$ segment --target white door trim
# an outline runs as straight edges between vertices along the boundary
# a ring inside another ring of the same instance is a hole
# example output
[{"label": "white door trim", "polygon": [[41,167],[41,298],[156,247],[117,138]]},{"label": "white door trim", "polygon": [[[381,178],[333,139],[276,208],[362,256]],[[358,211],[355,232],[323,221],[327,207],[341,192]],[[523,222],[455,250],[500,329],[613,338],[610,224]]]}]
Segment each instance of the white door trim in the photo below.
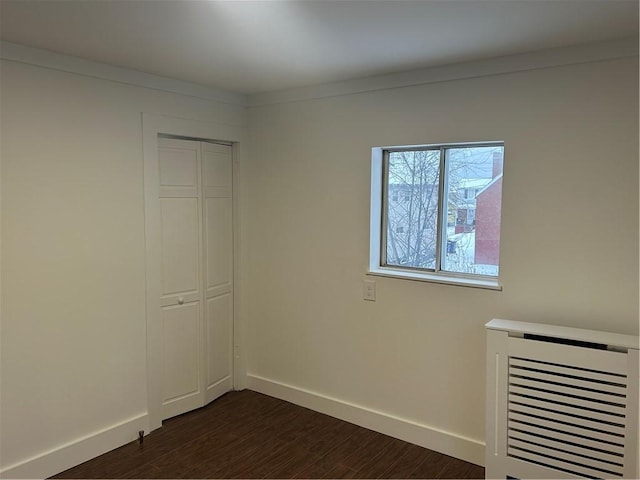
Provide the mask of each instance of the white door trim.
[{"label": "white door trim", "polygon": [[158,134],[172,135],[197,139],[222,141],[233,143],[233,218],[234,278],[233,282],[234,300],[233,328],[234,334],[234,389],[244,389],[246,374],[243,355],[239,354],[242,344],[242,338],[239,278],[240,280],[239,190],[240,154],[245,138],[244,126],[190,120],[153,114],[142,113],[142,124],[144,176],[145,250],[146,254],[146,297],[147,401],[149,425],[148,431],[152,431],[162,426],[161,406],[162,402],[162,334],[158,301],[161,291],[159,267],[161,255],[160,232],[158,145]]}]

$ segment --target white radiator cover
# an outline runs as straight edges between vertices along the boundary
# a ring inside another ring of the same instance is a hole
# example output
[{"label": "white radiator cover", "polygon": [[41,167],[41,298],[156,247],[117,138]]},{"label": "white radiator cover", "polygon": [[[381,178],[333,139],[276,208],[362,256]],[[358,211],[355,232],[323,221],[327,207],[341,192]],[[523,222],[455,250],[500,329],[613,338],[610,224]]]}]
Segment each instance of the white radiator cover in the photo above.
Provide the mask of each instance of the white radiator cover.
[{"label": "white radiator cover", "polygon": [[486,463],[486,478],[555,478],[640,478],[638,447],[639,418],[638,414],[639,338],[635,336],[556,326],[495,319],[487,323]]}]

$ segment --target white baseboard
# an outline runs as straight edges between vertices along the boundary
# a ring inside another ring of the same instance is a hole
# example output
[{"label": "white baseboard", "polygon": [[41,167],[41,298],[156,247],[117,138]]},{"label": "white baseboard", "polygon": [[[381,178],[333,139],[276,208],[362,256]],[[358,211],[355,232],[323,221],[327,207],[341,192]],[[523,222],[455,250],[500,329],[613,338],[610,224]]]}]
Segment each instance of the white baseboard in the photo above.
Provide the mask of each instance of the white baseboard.
[{"label": "white baseboard", "polygon": [[[272,396],[411,443],[479,465],[484,465],[484,443],[422,424],[357,405],[324,395],[254,375],[248,374],[246,378],[246,388]],[[136,439],[140,429],[149,434],[149,419],[146,413],[111,426],[4,468],[0,470],[0,478],[46,478],[114,449]]]},{"label": "white baseboard", "polygon": [[0,472],[0,478],[47,478],[100,455],[119,447],[136,439],[140,430],[144,430],[146,435],[149,427],[148,415],[145,413],[108,427],[72,441],[27,459],[4,468]]},{"label": "white baseboard", "polygon": [[247,388],[262,393],[296,404],[393,437],[457,458],[479,465],[484,466],[485,446],[484,442],[468,438],[409,420],[394,416],[296,387],[254,375],[247,374]]}]

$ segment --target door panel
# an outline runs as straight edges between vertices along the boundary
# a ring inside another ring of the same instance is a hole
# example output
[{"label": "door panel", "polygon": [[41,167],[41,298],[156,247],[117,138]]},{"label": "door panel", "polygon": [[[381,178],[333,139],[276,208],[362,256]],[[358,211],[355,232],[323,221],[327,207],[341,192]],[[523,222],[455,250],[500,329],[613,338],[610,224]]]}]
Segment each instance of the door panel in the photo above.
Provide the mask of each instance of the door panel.
[{"label": "door panel", "polygon": [[159,201],[161,206],[162,238],[162,279],[163,295],[175,293],[199,290],[199,231],[198,198],[163,198]]},{"label": "door panel", "polygon": [[229,321],[232,311],[232,297],[231,293],[227,293],[207,300],[207,304],[208,316],[207,320],[208,362],[208,380],[207,385],[209,389],[219,383],[230,379],[232,368],[232,326]]},{"label": "door panel", "polygon": [[221,187],[231,189],[232,183],[231,147],[225,145],[209,144],[203,144],[204,174],[205,187]]},{"label": "door panel", "polygon": [[163,315],[164,344],[166,356],[165,368],[167,375],[164,390],[165,399],[169,401],[198,391],[198,334],[199,312],[198,303],[173,306],[163,308]]},{"label": "door panel", "polygon": [[168,146],[161,150],[159,156],[159,164],[160,186],[180,186],[197,187],[198,179],[198,173],[197,150],[194,148],[179,148],[175,146]]},{"label": "door panel", "polygon": [[233,237],[232,230],[232,209],[231,198],[207,198],[205,203],[206,217],[206,231],[207,277],[207,288],[212,288],[231,284],[232,276],[233,258],[230,254],[232,250]]}]

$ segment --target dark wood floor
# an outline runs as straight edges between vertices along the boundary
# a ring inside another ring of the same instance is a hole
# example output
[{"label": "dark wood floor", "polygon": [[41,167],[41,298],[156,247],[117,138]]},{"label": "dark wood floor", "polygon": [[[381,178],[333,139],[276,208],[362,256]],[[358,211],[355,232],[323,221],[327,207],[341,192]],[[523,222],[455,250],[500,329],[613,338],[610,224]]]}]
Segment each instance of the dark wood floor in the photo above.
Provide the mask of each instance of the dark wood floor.
[{"label": "dark wood floor", "polygon": [[247,390],[239,392],[230,392],[204,408],[164,421],[163,427],[146,436],[142,445],[136,441],[59,474],[52,478],[485,478],[483,468],[334,418],[269,396]]}]

